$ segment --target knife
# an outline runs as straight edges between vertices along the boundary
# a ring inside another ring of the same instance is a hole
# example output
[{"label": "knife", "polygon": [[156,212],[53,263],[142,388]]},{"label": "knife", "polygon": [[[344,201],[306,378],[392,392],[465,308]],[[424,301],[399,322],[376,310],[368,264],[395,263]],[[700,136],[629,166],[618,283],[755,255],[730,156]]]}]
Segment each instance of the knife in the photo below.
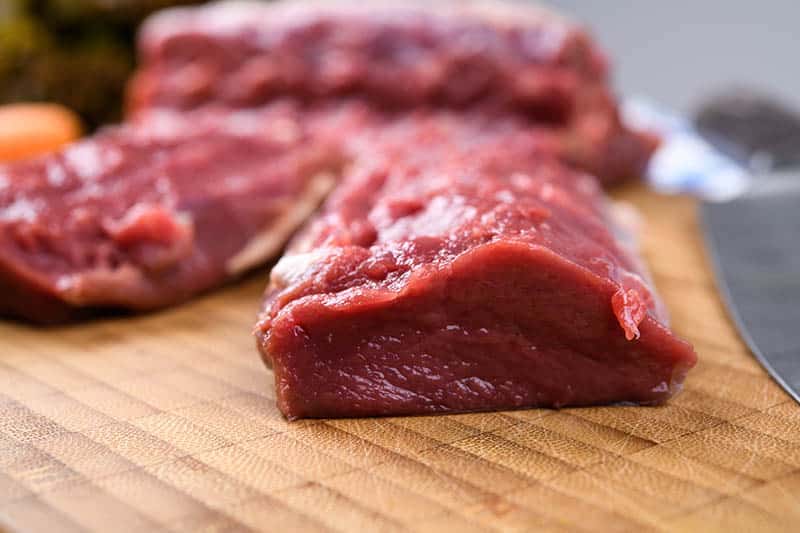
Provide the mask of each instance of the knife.
[{"label": "knife", "polygon": [[667,193],[688,193],[701,197],[700,216],[706,243],[722,297],[742,337],[758,360],[791,397],[800,403],[800,114],[767,95],[747,89],[735,89],[714,96],[701,105],[691,121],[642,97],[623,100],[623,120],[633,128],[652,131],[660,135],[663,141],[648,164],[645,177],[652,188]]},{"label": "knife", "polygon": [[750,91],[736,90],[716,96],[700,107],[694,118],[694,125],[698,133],[719,150],[749,171],[749,185],[733,198],[723,202],[703,201],[700,210],[706,244],[711,256],[719,288],[728,309],[749,348],[771,375],[796,401],[800,402],[800,116],[782,104],[765,95]]}]

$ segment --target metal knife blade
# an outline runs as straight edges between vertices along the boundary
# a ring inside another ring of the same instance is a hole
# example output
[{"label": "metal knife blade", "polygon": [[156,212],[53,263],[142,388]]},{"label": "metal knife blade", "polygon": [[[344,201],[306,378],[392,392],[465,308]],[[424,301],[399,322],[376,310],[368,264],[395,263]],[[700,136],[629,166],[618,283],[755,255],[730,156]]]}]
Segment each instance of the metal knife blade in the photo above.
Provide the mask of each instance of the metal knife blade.
[{"label": "metal knife blade", "polygon": [[698,131],[710,141],[749,167],[753,175],[751,187],[739,197],[726,202],[702,202],[701,211],[706,243],[713,261],[717,282],[728,309],[750,349],[772,376],[796,401],[800,402],[800,117],[776,102],[755,93],[738,92],[721,96],[699,111],[695,121]]}]

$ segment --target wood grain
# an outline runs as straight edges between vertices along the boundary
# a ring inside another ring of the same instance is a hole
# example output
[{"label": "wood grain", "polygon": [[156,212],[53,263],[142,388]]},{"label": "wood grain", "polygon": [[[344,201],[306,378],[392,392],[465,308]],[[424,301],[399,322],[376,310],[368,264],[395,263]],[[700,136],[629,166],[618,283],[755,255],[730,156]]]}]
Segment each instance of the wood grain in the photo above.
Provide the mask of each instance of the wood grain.
[{"label": "wood grain", "polygon": [[743,346],[718,299],[698,235],[694,203],[689,199],[660,197],[635,186],[616,195],[641,207],[646,219],[645,254],[672,315],[674,329],[694,343],[701,358],[679,398],[662,408],[609,407],[429,417],[285,422],[275,407],[271,373],[262,366],[249,333],[266,276],[260,275],[176,309],[143,317],[111,319],[63,328],[44,330],[0,322],[0,518],[10,531],[429,531],[800,531],[800,408],[772,382]]}]

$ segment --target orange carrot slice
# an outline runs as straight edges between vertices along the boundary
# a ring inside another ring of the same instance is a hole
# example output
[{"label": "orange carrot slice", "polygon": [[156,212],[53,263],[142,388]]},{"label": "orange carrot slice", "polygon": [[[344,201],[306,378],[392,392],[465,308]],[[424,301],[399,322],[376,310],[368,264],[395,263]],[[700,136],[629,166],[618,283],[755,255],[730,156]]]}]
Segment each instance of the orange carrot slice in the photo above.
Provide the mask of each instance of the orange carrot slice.
[{"label": "orange carrot slice", "polygon": [[56,104],[31,103],[0,105],[0,161],[11,161],[52,151],[80,137],[82,130],[80,120],[75,113],[64,107]]}]

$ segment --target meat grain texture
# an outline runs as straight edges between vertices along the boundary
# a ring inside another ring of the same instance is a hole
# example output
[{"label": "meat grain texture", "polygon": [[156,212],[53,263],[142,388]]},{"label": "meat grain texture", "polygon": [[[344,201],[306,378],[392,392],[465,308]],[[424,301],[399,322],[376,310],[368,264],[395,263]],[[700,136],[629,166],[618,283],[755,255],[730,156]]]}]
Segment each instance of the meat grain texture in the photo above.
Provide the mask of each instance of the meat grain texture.
[{"label": "meat grain texture", "polygon": [[[51,155],[0,168],[0,313],[45,323],[60,322],[95,313],[100,308],[147,310],[169,306],[216,286],[277,254],[291,233],[312,212],[334,184],[329,171],[336,167],[336,153],[321,143],[309,142],[309,132],[303,129],[296,106],[279,102],[258,113],[153,113],[140,123],[113,127]],[[257,240],[266,228],[274,244],[259,249]]]},{"label": "meat grain texture", "polygon": [[537,153],[535,131],[462,115],[416,113],[380,128],[371,140],[372,157],[357,158],[319,216],[303,231],[273,270],[262,317],[255,331],[266,362],[274,368],[279,406],[289,418],[413,414],[625,402],[657,405],[676,392],[696,358],[690,346],[666,330],[667,318],[640,265],[616,234],[626,231],[614,221],[596,179],[558,163],[546,152]]},{"label": "meat grain texture", "polygon": [[695,358],[692,348],[668,331],[666,316],[623,227],[615,221],[600,186],[640,174],[655,144],[651,137],[625,128],[608,84],[606,61],[583,30],[558,16],[533,8],[469,3],[358,8],[355,4],[238,2],[164,12],[147,23],[140,40],[142,66],[129,90],[130,123],[42,159],[0,168],[0,291],[0,313],[42,321],[59,321],[96,308],[115,307],[142,310],[170,305],[215,286],[272,257],[333,187],[321,210],[294,239],[273,270],[256,334],[264,360],[274,369],[279,407],[288,418],[409,414],[629,402],[656,405],[676,393]]}]

